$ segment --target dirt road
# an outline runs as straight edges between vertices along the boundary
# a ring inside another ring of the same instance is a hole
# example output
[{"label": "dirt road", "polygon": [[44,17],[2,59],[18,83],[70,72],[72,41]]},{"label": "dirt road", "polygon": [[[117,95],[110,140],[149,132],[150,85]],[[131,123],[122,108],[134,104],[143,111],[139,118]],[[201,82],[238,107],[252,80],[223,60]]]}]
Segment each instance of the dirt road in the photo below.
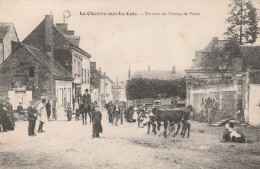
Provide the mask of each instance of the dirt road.
[{"label": "dirt road", "polygon": [[72,121],[51,121],[44,126],[45,133],[37,134],[36,138],[27,136],[27,122],[17,122],[15,131],[10,131],[6,133],[0,133],[0,168],[76,168],[102,168],[125,169],[123,168],[136,169],[145,168],[150,169],[185,168],[189,169],[194,168],[232,168],[236,169],[241,168],[260,168],[260,154],[259,129],[251,128],[242,128],[248,139],[254,142],[242,144],[236,143],[221,143],[222,132],[222,128],[218,128],[208,127],[207,124],[192,121],[192,128],[190,138],[181,138],[179,135],[173,139],[172,134],[166,139],[153,134],[146,134],[146,128],[137,128],[137,124],[133,123],[126,123],[123,125],[113,126],[104,120],[102,122],[104,131],[100,138],[91,139],[92,126],[89,124],[84,127],[80,121]]}]

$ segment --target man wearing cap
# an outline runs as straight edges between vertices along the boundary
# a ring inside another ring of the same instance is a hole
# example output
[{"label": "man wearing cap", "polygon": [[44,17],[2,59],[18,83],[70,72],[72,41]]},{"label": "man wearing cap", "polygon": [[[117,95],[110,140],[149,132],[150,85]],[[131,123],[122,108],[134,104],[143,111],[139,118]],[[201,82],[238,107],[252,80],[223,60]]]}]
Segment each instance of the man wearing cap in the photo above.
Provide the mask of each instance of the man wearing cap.
[{"label": "man wearing cap", "polygon": [[46,100],[47,99],[43,98],[41,103],[37,106],[38,116],[37,118],[39,122],[38,134],[39,133],[46,132],[44,131],[43,130],[43,124],[47,122],[48,121],[46,107]]},{"label": "man wearing cap", "polygon": [[120,117],[120,110],[121,112],[120,107],[118,101],[116,101],[115,105],[113,107],[113,116],[112,125],[115,119],[115,125],[117,126],[118,121]]},{"label": "man wearing cap", "polygon": [[32,101],[30,101],[30,105],[27,109],[28,118],[27,119],[29,123],[28,130],[28,135],[31,136],[36,136],[35,131],[35,127],[37,116],[36,118],[37,114],[37,111],[34,105],[34,102]]}]

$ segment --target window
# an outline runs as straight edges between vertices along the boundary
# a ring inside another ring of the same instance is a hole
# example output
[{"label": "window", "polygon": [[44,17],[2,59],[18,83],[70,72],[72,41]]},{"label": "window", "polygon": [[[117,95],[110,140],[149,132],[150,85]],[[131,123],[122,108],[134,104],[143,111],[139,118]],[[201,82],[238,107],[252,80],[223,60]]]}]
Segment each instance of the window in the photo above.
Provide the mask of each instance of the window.
[{"label": "window", "polygon": [[90,77],[89,79],[90,73],[90,71],[88,69],[88,73],[87,76],[88,74],[87,78],[87,82],[89,85],[89,81]]},{"label": "window", "polygon": [[74,58],[73,66],[73,68],[74,78],[76,73],[77,75],[76,68],[76,60]]},{"label": "window", "polygon": [[81,83],[84,84],[84,72],[82,67],[81,72]]},{"label": "window", "polygon": [[77,61],[77,71],[78,77],[81,75],[80,70],[81,70],[80,65],[80,61]]},{"label": "window", "polygon": [[34,67],[29,67],[29,77],[34,77]]},{"label": "window", "polygon": [[87,77],[86,68],[85,71],[85,85],[87,82]]}]

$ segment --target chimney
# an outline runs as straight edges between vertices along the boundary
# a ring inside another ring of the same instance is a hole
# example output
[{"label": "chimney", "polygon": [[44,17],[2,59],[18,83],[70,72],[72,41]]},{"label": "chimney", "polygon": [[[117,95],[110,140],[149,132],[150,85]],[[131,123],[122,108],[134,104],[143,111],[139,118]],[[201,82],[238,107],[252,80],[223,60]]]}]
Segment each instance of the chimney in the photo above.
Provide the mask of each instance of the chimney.
[{"label": "chimney", "polygon": [[105,73],[104,71],[103,76],[106,77],[106,72]]},{"label": "chimney", "polygon": [[148,71],[150,71],[150,64],[148,67]]},{"label": "chimney", "polygon": [[53,27],[52,29],[53,23],[53,16],[51,15],[45,15],[45,51],[51,58],[52,52],[51,54],[52,50],[52,48],[51,50],[53,43]]},{"label": "chimney", "polygon": [[131,66],[129,64],[129,66],[128,79],[132,78],[131,77]]},{"label": "chimney", "polygon": [[90,62],[90,65],[96,69],[96,62]]},{"label": "chimney", "polygon": [[214,47],[218,45],[218,37],[213,37],[212,42],[212,47]]},{"label": "chimney", "polygon": [[99,67],[99,71],[101,74],[101,67]]},{"label": "chimney", "polygon": [[60,28],[65,34],[68,34],[67,30],[68,31],[67,29],[68,25],[67,23],[66,23],[56,23],[56,26]]},{"label": "chimney", "polygon": [[176,70],[175,66],[172,66],[172,74],[176,74]]},{"label": "chimney", "polygon": [[67,35],[74,36],[74,32],[76,31],[73,30],[68,30],[67,33]]},{"label": "chimney", "polygon": [[118,77],[116,78],[117,82],[116,81],[117,84],[117,88],[118,86]]}]

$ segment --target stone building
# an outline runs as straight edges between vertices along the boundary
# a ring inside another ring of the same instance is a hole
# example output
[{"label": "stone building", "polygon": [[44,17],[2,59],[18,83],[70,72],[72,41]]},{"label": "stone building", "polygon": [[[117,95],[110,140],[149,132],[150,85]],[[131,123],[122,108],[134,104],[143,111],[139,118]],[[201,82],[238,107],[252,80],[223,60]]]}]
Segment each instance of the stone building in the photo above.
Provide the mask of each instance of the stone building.
[{"label": "stone building", "polygon": [[[80,36],[75,36],[73,30],[68,30],[68,23],[61,23],[53,24],[53,15],[46,15],[44,20],[23,40],[23,43],[29,46],[42,50],[51,52],[54,60],[67,70],[71,75],[73,79],[71,94],[73,99],[72,103],[78,102],[82,94],[84,93],[85,89],[90,89],[90,61],[91,55],[89,54],[79,47],[80,40]],[[66,93],[65,89],[60,88],[60,89],[54,92],[58,94],[57,95],[61,97],[59,100],[64,100],[64,93]],[[64,107],[64,101],[59,101],[57,107],[63,109]]]},{"label": "stone building", "polygon": [[[53,67],[52,69],[50,56],[45,52],[30,46],[24,44],[20,44],[18,49],[13,52],[0,66],[0,97],[5,98],[9,97],[11,102],[15,110],[21,101],[25,108],[29,105],[30,101],[40,101],[44,96],[48,99],[52,99],[52,87],[57,91],[56,96],[57,99],[55,103],[58,105],[68,103],[72,103],[72,97],[71,93],[72,89],[72,83],[73,79],[70,73],[64,68],[56,61],[53,62]],[[54,113],[53,112],[54,118],[59,118],[65,115],[60,111],[58,111]],[[59,95],[62,95],[58,92],[62,89],[63,91],[62,96],[63,100]]]},{"label": "stone building", "polygon": [[17,47],[17,43],[19,43],[19,40],[14,26],[12,22],[0,22],[0,64],[11,54],[15,47]]}]

